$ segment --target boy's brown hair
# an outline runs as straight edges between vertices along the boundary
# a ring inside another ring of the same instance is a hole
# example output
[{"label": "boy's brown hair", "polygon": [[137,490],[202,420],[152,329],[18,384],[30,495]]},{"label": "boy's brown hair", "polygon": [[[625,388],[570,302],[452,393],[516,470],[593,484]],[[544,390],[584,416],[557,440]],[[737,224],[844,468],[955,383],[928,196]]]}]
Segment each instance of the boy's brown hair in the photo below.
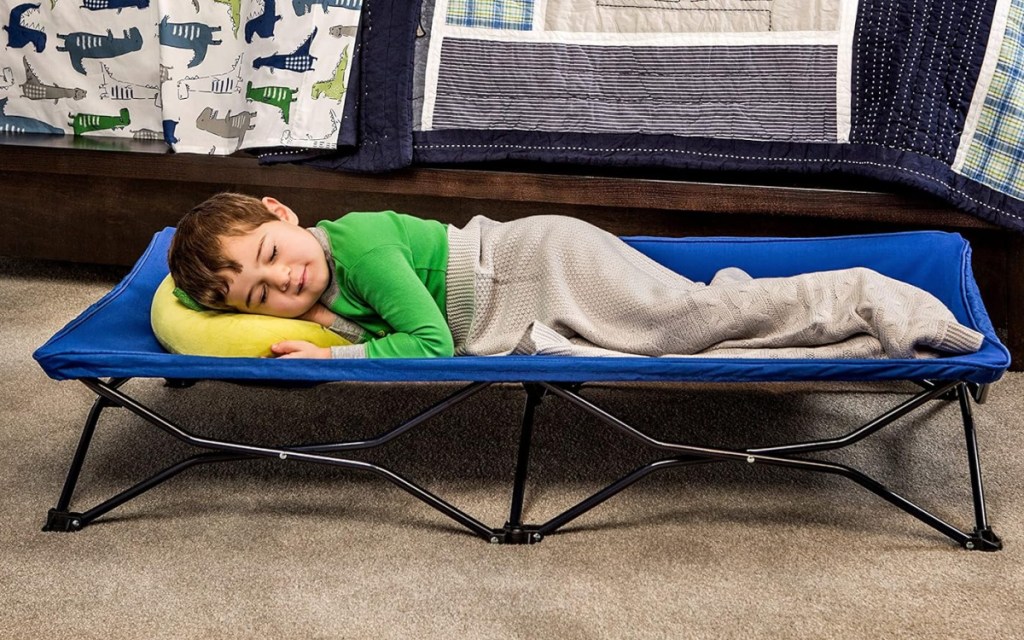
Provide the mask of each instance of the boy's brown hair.
[{"label": "boy's brown hair", "polygon": [[241,272],[241,265],[225,256],[221,243],[224,238],[241,235],[253,230],[263,224],[277,219],[258,198],[236,193],[220,193],[199,204],[183,216],[179,222],[168,253],[169,269],[176,286],[185,291],[193,300],[206,307],[218,309],[228,309],[226,298],[228,290],[228,281],[220,272],[227,270],[237,273]]}]

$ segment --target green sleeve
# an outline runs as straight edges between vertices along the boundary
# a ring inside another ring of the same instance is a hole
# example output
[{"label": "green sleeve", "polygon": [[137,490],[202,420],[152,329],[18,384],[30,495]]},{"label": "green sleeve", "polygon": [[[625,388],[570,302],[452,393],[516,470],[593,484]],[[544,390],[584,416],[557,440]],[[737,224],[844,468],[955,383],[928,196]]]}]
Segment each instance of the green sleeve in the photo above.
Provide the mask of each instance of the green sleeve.
[{"label": "green sleeve", "polygon": [[444,316],[428,290],[403,254],[403,249],[396,245],[386,245],[374,249],[361,258],[350,270],[350,280],[357,292],[376,313],[393,329],[394,333],[365,343],[367,356],[373,358],[407,358],[449,356],[454,354],[453,338]]}]

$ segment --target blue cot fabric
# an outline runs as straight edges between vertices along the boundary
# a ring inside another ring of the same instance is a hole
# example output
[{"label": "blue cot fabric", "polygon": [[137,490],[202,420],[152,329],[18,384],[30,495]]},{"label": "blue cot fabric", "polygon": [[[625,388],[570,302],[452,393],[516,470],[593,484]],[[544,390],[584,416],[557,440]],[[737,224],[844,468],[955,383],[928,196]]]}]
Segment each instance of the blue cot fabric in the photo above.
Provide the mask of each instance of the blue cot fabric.
[{"label": "blue cot fabric", "polygon": [[946,304],[961,322],[985,334],[982,350],[973,354],[924,360],[778,360],[722,358],[575,358],[543,356],[467,357],[421,359],[315,360],[201,357],[169,354],[160,347],[150,328],[149,310],[153,293],[167,273],[166,253],[175,229],[169,228],[158,233],[131,272],[113,290],[83,312],[35,352],[34,357],[50,377],[60,380],[93,377],[153,377],[299,383],[318,383],[336,381],[514,381],[583,382],[606,381],[686,381],[725,382],[839,380],[843,381],[950,379],[984,383],[998,380],[1009,366],[1009,353],[996,336],[970,271],[970,247],[960,235],[937,232],[915,232],[809,239],[748,238],[684,238],[626,237],[626,241],[658,261],[693,279],[707,281],[720,267],[736,266],[756,277],[781,276],[863,265],[930,291]]}]

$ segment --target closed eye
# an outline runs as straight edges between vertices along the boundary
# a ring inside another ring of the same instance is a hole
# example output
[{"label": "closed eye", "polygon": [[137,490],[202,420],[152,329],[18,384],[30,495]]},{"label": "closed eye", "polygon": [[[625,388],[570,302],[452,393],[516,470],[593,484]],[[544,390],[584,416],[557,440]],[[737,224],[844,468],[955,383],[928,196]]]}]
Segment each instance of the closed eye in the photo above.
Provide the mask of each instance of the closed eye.
[{"label": "closed eye", "polygon": [[277,254],[277,248],[275,244],[272,249],[272,252],[268,260],[268,261],[272,263],[275,259]]},{"label": "closed eye", "polygon": [[261,305],[266,303],[267,297],[267,287],[265,284],[262,289],[261,295],[259,301]]}]

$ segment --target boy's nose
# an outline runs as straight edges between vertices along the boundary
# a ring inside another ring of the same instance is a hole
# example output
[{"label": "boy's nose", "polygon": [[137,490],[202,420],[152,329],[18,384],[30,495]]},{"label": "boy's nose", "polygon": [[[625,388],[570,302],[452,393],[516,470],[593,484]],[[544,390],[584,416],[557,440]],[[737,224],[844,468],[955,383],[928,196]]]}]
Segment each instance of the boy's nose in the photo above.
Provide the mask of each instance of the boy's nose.
[{"label": "boy's nose", "polygon": [[286,292],[289,288],[291,280],[290,275],[291,270],[290,267],[282,266],[278,272],[277,278],[278,282],[277,285],[281,291]]}]

